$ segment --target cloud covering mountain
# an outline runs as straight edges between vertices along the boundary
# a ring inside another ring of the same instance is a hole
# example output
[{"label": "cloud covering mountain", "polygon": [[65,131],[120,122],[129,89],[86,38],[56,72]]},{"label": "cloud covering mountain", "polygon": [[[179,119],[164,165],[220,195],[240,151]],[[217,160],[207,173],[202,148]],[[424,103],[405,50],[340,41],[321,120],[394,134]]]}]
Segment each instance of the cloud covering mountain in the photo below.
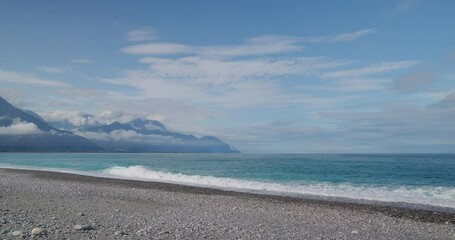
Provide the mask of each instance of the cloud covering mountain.
[{"label": "cloud covering mountain", "polygon": [[14,107],[4,99],[0,97],[0,151],[84,151],[99,151],[103,149],[87,139],[74,134],[70,132],[57,129],[50,125],[36,114],[30,111],[24,111]]},{"label": "cloud covering mountain", "polygon": [[[64,122],[53,122],[63,128],[59,129],[51,125],[34,112],[19,109],[10,104],[4,99],[0,97],[0,151],[81,151],[85,152],[98,151],[121,152],[239,152],[234,148],[214,137],[197,137],[168,131],[166,127],[158,121],[150,120],[135,119],[127,123],[114,122],[106,125],[101,125],[93,120],[93,116],[84,114],[73,114],[69,117],[63,116]],[[74,121],[75,117],[81,121]],[[88,125],[96,125],[88,127]],[[66,127],[71,130],[64,129]]]}]

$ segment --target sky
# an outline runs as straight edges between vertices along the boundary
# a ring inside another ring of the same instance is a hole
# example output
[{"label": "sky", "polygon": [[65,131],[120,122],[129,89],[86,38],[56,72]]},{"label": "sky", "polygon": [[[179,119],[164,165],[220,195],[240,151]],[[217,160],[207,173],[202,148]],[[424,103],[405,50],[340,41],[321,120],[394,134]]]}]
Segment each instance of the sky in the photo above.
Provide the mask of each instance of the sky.
[{"label": "sky", "polygon": [[125,122],[137,117],[159,120],[171,130],[190,134],[216,136],[243,152],[348,153],[443,153],[455,151],[455,14],[455,1],[393,0],[383,1],[269,1],[263,0],[233,1],[86,1],[1,1],[0,9],[0,95],[18,107],[33,110],[49,121],[68,121],[79,127],[116,121]]}]

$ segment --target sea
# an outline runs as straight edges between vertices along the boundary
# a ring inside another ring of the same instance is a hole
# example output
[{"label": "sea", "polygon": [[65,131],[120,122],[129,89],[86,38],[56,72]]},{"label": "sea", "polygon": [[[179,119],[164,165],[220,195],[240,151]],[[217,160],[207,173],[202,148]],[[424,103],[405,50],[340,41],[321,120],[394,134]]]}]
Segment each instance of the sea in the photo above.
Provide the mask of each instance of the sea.
[{"label": "sea", "polygon": [[193,154],[181,153],[177,154],[141,153],[0,153],[0,168],[32,169],[74,173],[92,176],[172,183],[236,191],[293,196],[308,196],[385,202],[404,203],[455,209],[455,154]]}]

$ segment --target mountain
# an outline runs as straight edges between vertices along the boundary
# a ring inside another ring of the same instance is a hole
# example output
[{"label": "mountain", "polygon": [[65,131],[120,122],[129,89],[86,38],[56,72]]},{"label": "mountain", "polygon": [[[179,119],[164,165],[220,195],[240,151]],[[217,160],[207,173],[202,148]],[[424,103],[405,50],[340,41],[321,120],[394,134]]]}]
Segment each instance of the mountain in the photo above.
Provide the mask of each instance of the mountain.
[{"label": "mountain", "polygon": [[148,152],[185,152],[208,153],[238,153],[239,151],[215,137],[208,136],[204,137],[198,137],[170,131],[159,121],[151,120],[136,119],[127,123],[114,122],[110,124],[82,128],[78,128],[68,122],[54,122],[50,124],[37,114],[31,111],[18,109],[0,97],[0,152],[10,151],[37,152]]},{"label": "mountain", "polygon": [[188,152],[211,153],[238,153],[239,151],[215,137],[203,137],[199,138],[192,135],[188,135],[169,131],[163,124],[158,121],[152,120],[144,120],[139,118],[127,123],[114,122],[110,124],[106,125],[97,126],[80,129],[78,133],[88,138],[109,151],[128,152]]},{"label": "mountain", "polygon": [[20,110],[9,103],[4,99],[0,97],[0,151],[17,151],[32,152],[36,151],[40,152],[57,151],[79,151],[83,152],[100,151],[103,149],[84,137],[79,136],[67,131],[59,130],[50,125],[37,114],[33,112],[25,110]]}]

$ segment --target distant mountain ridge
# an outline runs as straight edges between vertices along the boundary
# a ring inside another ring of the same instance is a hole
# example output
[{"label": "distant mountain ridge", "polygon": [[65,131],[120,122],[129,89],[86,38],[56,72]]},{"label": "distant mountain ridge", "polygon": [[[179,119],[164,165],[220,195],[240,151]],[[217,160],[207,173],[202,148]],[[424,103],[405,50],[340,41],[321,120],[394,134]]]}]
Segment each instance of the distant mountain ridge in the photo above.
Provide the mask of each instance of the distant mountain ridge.
[{"label": "distant mountain ridge", "polygon": [[[117,151],[134,152],[155,152],[159,151],[164,152],[193,152],[222,153],[239,152],[239,151],[215,137],[207,136],[199,138],[195,136],[168,131],[164,125],[158,121],[154,120],[145,120],[137,118],[127,123],[114,122],[110,124],[79,129],[80,134],[89,138],[99,145],[105,148]],[[112,137],[113,134],[119,136],[122,134],[127,138],[118,138]],[[98,139],[92,134],[99,134]]]},{"label": "distant mountain ridge", "polygon": [[26,151],[24,152],[36,151],[40,152],[45,151],[79,151],[84,152],[99,151],[103,150],[102,148],[87,139],[68,131],[58,130],[50,125],[37,114],[30,111],[23,111],[13,106],[4,99],[0,97],[0,130],[0,151]]},{"label": "distant mountain ridge", "polygon": [[[239,151],[215,137],[208,136],[202,137],[198,137],[170,131],[161,123],[155,120],[146,120],[138,118],[126,123],[114,122],[109,124],[78,128],[58,129],[46,121],[37,114],[31,111],[18,109],[0,97],[0,151],[23,151],[27,152],[38,151],[53,151],[106,152],[187,152],[210,153],[237,153]],[[69,123],[55,122],[55,125],[61,127],[69,127]]]}]

